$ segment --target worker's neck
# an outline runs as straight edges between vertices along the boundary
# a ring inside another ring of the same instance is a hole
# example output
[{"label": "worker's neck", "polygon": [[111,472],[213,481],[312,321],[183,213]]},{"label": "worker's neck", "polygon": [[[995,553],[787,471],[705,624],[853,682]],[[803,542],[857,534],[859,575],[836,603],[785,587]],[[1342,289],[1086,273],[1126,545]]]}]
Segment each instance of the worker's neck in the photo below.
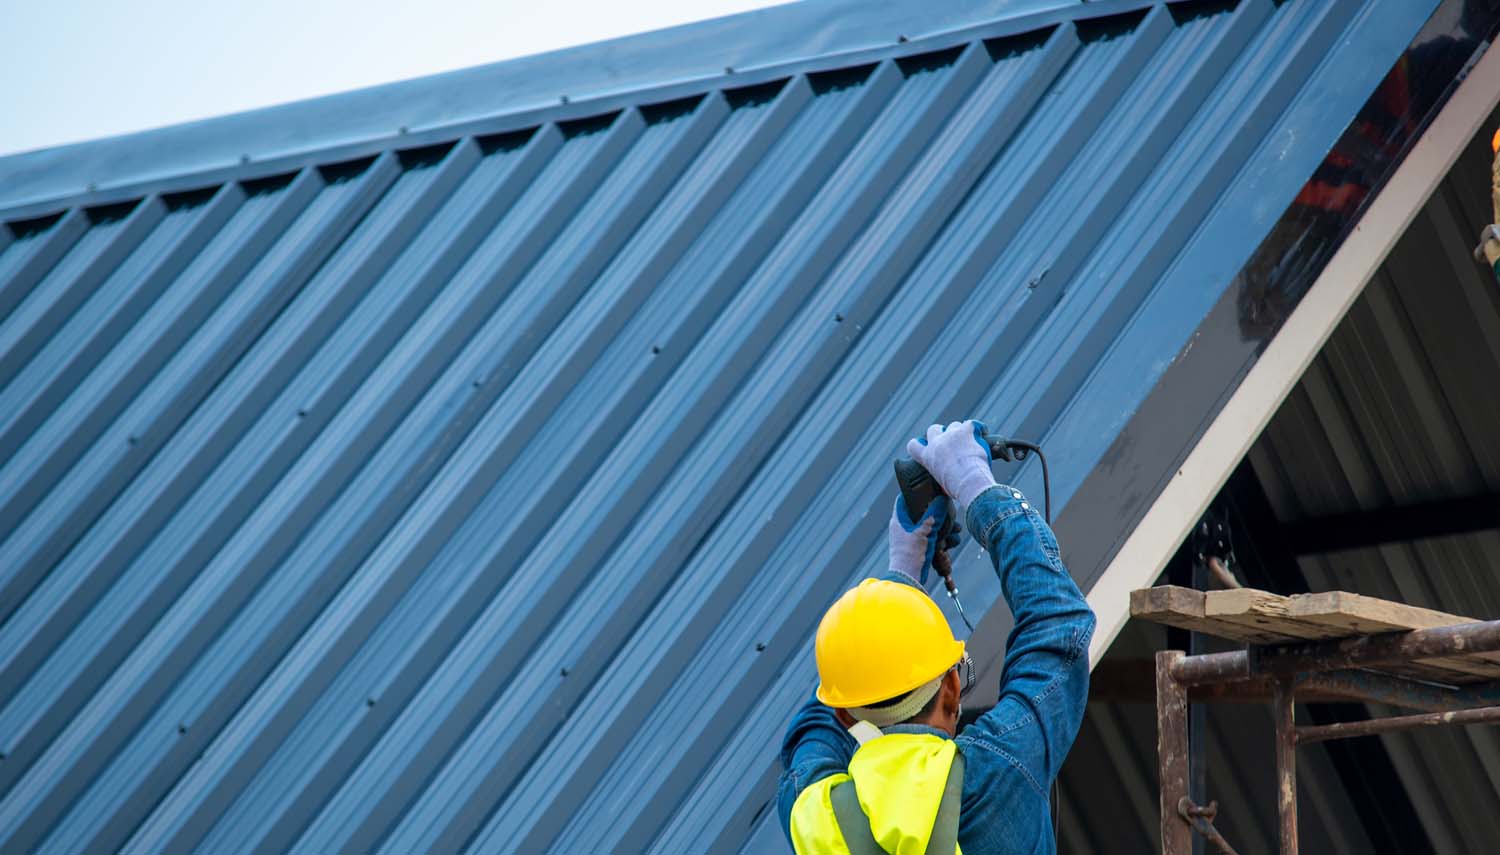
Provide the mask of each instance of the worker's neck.
[{"label": "worker's neck", "polygon": [[[956,735],[957,714],[945,715],[938,711],[932,713],[904,721],[892,726],[896,727],[908,725],[915,725],[933,728],[943,732],[950,738]],[[852,728],[857,721],[844,709],[835,709],[835,716],[845,728]],[[882,730],[890,730],[889,727]]]}]

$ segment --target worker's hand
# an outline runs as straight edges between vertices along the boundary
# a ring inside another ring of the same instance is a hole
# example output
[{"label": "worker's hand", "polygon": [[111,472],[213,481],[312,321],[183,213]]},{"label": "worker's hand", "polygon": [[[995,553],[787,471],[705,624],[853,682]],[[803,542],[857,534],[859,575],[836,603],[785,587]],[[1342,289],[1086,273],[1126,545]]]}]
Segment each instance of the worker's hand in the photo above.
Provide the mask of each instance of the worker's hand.
[{"label": "worker's hand", "polygon": [[1500,226],[1492,224],[1485,227],[1481,234],[1479,249],[1476,253],[1476,261],[1481,254],[1492,269],[1500,259]]},{"label": "worker's hand", "polygon": [[991,458],[988,444],[984,440],[985,426],[975,419],[946,425],[932,425],[927,429],[925,437],[911,440],[907,444],[907,453],[931,473],[946,494],[952,497],[963,510],[983,491],[996,484],[990,465]]},{"label": "worker's hand", "polygon": [[957,523],[944,527],[949,518],[950,504],[946,496],[940,496],[931,502],[920,520],[913,521],[903,498],[898,494],[888,528],[889,566],[892,571],[901,573],[925,589],[935,553],[939,548],[952,549],[958,545],[961,528]]}]

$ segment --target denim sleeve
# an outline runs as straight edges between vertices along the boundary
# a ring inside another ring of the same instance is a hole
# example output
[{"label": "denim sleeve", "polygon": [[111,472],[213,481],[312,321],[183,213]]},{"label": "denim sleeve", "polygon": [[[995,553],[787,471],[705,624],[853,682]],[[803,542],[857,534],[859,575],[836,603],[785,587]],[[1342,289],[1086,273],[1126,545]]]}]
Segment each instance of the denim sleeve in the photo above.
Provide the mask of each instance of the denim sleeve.
[{"label": "denim sleeve", "polygon": [[833,710],[812,697],[799,711],[786,731],[781,752],[782,771],[778,783],[778,813],[782,829],[790,842],[790,819],[793,806],[802,790],[825,777],[846,771],[858,743],[834,716]]},{"label": "denim sleeve", "polygon": [[964,730],[959,739],[967,756],[976,751],[1020,775],[1043,800],[1080,727],[1088,696],[1089,670],[1087,652],[1095,623],[1094,615],[1060,558],[1058,545],[1048,525],[1020,492],[1003,485],[987,490],[972,503],[966,515],[970,531],[989,553],[1015,621],[1007,646],[997,705]]}]

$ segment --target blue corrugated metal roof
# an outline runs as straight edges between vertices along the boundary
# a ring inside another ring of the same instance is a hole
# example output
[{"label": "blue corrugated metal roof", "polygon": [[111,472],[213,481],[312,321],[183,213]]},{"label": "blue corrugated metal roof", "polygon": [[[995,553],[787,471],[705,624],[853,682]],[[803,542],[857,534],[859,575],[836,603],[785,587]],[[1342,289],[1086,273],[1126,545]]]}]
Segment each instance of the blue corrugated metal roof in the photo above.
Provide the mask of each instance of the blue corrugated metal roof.
[{"label": "blue corrugated metal roof", "polygon": [[[729,851],[764,827],[779,729],[811,687],[810,633],[827,601],[882,560],[891,452],[930,417],[975,412],[1052,448],[1055,502],[1065,506],[1436,2],[1154,2],[1070,6],[1061,17],[999,20],[977,31],[746,81],[742,74],[634,96],[629,107],[404,148],[389,139],[361,157],[198,184],[165,181],[107,206],[15,209],[0,259],[0,851]],[[959,570],[981,607],[996,597],[970,554]]]}]

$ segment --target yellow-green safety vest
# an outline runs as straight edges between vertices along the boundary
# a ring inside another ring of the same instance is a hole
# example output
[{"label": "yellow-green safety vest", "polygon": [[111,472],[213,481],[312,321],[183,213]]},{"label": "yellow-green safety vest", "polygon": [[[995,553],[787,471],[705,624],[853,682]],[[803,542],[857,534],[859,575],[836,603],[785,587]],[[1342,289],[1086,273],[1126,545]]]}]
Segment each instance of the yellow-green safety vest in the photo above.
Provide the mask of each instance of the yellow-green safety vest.
[{"label": "yellow-green safety vest", "polygon": [[[791,838],[797,855],[859,855],[870,850],[871,842],[890,855],[923,855],[945,837],[955,841],[949,851],[962,855],[956,842],[958,802],[961,796],[963,759],[953,741],[933,734],[897,733],[883,735],[862,744],[850,760],[848,771],[823,778],[801,791],[793,807],[790,820]],[[943,816],[945,827],[934,831],[946,793],[949,803]]]}]

